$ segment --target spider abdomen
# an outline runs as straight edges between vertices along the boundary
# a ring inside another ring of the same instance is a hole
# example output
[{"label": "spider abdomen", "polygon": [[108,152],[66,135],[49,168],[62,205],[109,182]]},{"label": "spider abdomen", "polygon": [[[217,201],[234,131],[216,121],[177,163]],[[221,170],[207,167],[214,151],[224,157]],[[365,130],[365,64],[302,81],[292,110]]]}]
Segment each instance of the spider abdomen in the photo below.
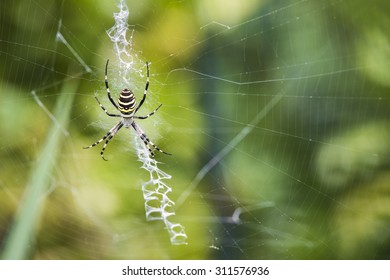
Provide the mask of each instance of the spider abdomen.
[{"label": "spider abdomen", "polygon": [[126,89],[122,90],[122,91],[118,100],[118,108],[122,114],[126,114],[127,115],[131,114],[135,109],[136,107],[136,100],[134,94],[131,90]]}]

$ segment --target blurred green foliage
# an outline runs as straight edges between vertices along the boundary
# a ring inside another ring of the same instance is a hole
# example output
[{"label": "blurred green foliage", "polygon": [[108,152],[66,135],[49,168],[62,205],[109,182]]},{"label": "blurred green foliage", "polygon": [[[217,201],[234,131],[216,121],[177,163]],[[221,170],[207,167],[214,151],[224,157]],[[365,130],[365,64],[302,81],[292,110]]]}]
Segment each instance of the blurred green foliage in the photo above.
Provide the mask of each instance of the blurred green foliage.
[{"label": "blurred green foliage", "polygon": [[[37,259],[379,259],[390,257],[390,145],[389,119],[390,11],[386,1],[244,1],[128,1],[135,53],[141,61],[151,61],[150,93],[141,112],[150,112],[161,103],[165,104],[157,114],[140,124],[154,142],[174,156],[157,155],[162,169],[174,177],[166,183],[173,188],[171,196],[174,201],[190,189],[190,195],[183,204],[177,205],[175,219],[185,226],[189,244],[185,246],[172,246],[161,222],[146,222],[141,187],[148,175],[140,166],[133,148],[133,132],[121,131],[106,148],[108,163],[101,160],[98,147],[86,151],[81,149],[99,138],[116,123],[103,113],[93,98],[95,92],[109,109],[104,87],[104,64],[107,58],[113,59],[112,45],[105,32],[113,25],[112,13],[117,12],[117,1],[24,1],[0,2],[0,109],[0,245],[5,246],[29,178],[44,155],[40,153],[50,130],[56,125],[30,94],[34,91],[51,113],[61,95],[76,95],[66,131],[59,146],[60,154],[52,164],[41,205],[42,214],[34,229],[26,258]],[[201,169],[245,127],[252,131],[191,190],[191,183]],[[248,125],[274,97],[280,94],[284,96],[259,123]],[[115,97],[123,87],[117,75],[118,70],[113,62],[109,72],[111,89]],[[134,81],[134,92],[140,95],[146,80],[139,76]],[[79,84],[77,92],[63,92],[62,87],[70,81]],[[70,50],[69,45],[92,70],[88,72]],[[67,41],[68,47],[56,38],[59,31]]]}]

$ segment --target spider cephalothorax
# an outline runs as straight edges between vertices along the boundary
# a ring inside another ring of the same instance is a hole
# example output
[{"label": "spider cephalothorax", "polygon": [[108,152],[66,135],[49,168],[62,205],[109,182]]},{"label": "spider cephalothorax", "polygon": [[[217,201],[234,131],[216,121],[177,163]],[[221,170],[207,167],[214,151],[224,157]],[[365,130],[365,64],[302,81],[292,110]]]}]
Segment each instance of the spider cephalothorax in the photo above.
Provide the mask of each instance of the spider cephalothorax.
[{"label": "spider cephalothorax", "polygon": [[118,99],[118,104],[112,99],[108,83],[108,79],[107,72],[109,60],[107,60],[105,68],[105,84],[107,92],[108,97],[110,101],[113,105],[121,114],[112,114],[108,112],[105,108],[100,102],[96,96],[95,97],[100,106],[108,116],[113,117],[119,117],[122,119],[112,128],[99,140],[91,145],[83,148],[86,149],[93,147],[106,140],[104,144],[100,154],[103,159],[106,160],[104,157],[104,152],[106,147],[108,143],[123,126],[127,128],[133,127],[136,132],[145,145],[148,149],[151,155],[154,156],[154,150],[170,155],[169,153],[165,152],[155,145],[146,135],[134,120],[135,119],[145,119],[154,114],[162,105],[162,103],[152,112],[145,116],[135,116],[135,113],[138,111],[145,101],[148,90],[149,84],[149,66],[148,62],[146,63],[147,73],[147,79],[146,83],[143,97],[138,105],[137,105],[136,99],[134,94],[131,90],[127,89],[122,90]]}]

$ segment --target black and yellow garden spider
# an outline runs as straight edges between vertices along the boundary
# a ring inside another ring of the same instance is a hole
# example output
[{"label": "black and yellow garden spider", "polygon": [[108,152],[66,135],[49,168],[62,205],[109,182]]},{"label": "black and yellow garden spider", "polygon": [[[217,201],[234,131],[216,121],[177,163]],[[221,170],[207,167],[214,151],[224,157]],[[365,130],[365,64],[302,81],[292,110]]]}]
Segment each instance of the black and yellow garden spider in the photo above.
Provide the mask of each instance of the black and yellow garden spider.
[{"label": "black and yellow garden spider", "polygon": [[154,114],[162,105],[162,103],[152,112],[145,116],[135,116],[135,113],[140,109],[144,102],[148,91],[149,83],[149,63],[146,61],[147,77],[143,98],[136,107],[137,102],[134,93],[130,90],[126,88],[122,90],[118,99],[118,104],[112,99],[108,83],[108,79],[107,72],[109,60],[107,59],[105,70],[105,84],[107,92],[108,97],[110,101],[113,105],[121,114],[112,114],[108,112],[105,108],[100,102],[96,96],[94,97],[104,112],[111,117],[120,117],[121,119],[118,123],[105,134],[101,139],[89,146],[82,148],[87,149],[93,147],[106,140],[104,144],[100,154],[103,160],[107,160],[104,157],[104,152],[108,143],[122,127],[129,128],[132,126],[149,151],[151,156],[155,156],[153,150],[156,150],[165,154],[170,155],[172,154],[165,152],[158,147],[152,142],[150,140],[140,127],[133,119],[145,119]]}]

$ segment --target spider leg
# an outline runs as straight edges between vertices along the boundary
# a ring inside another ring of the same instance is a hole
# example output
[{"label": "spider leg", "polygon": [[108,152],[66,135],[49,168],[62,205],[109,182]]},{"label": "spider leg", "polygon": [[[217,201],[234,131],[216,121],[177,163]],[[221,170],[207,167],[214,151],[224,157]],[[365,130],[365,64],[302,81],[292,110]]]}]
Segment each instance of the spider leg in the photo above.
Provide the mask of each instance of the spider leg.
[{"label": "spider leg", "polygon": [[138,125],[137,123],[133,122],[132,125],[135,130],[145,145],[148,149],[152,157],[154,157],[154,153],[150,147],[151,146],[156,150],[160,152],[169,155],[173,155],[162,150],[151,141]]},{"label": "spider leg", "polygon": [[94,143],[88,146],[83,147],[83,149],[88,149],[94,147],[103,141],[112,133],[111,130],[105,134],[101,139]]},{"label": "spider leg", "polygon": [[136,108],[134,112],[134,114],[138,111],[143,104],[146,98],[146,97],[148,90],[150,77],[149,79],[149,62],[146,62],[147,76],[147,77],[144,93],[143,97],[139,104]]},{"label": "spider leg", "polygon": [[88,149],[94,147],[103,141],[106,140],[105,144],[104,145],[100,154],[103,159],[106,160],[103,155],[104,153],[104,151],[108,143],[119,130],[123,125],[123,124],[124,123],[120,122],[117,124],[104,135],[101,139],[94,143],[89,146],[83,147],[84,149]]},{"label": "spider leg", "polygon": [[121,117],[121,115],[117,114],[113,114],[109,113],[101,103],[97,97],[96,95],[95,98],[98,103],[102,109],[108,116],[113,117]]},{"label": "spider leg", "polygon": [[110,130],[111,132],[104,144],[102,149],[100,155],[101,156],[103,160],[107,161],[104,157],[104,155],[103,155],[107,145],[109,142],[115,135],[123,126],[122,120],[121,122],[120,122]]},{"label": "spider leg", "polygon": [[161,103],[156,109],[147,115],[145,116],[133,116],[133,118],[138,119],[145,119],[157,112],[157,111],[162,105]]},{"label": "spider leg", "polygon": [[110,101],[114,106],[117,110],[118,108],[118,106],[112,98],[111,95],[108,83],[108,74],[107,74],[109,59],[107,59],[105,69],[105,84],[108,97]]}]

